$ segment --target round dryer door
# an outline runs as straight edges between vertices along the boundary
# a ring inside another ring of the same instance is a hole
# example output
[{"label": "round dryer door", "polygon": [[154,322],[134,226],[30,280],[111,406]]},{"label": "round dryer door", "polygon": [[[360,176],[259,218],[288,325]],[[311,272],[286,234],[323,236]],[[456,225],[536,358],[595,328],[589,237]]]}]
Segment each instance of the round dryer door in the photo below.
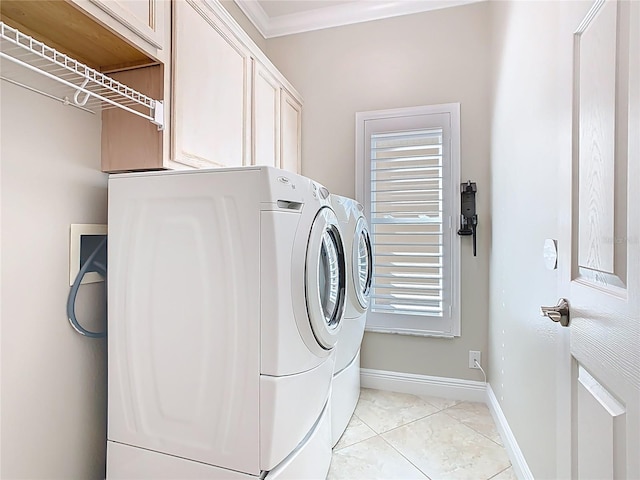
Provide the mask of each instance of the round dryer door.
[{"label": "round dryer door", "polygon": [[318,213],[312,226],[307,250],[306,261],[305,288],[307,307],[312,330],[317,341],[325,350],[333,347],[337,341],[340,323],[344,314],[345,304],[345,262],[343,242],[335,213],[329,207],[324,207]]},{"label": "round dryer door", "polygon": [[362,308],[366,309],[368,306],[372,280],[372,253],[370,237],[366,222],[364,218],[360,218],[357,223],[353,242],[352,253],[353,251],[352,266],[353,280],[357,298]]}]

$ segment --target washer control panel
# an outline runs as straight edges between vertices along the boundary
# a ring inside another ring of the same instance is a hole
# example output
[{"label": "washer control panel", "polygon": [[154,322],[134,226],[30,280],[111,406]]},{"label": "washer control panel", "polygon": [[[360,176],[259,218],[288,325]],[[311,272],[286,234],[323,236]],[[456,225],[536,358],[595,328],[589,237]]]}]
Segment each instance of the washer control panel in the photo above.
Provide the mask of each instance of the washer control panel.
[{"label": "washer control panel", "polygon": [[314,197],[314,198],[318,198],[318,195],[321,199],[325,200],[329,197],[330,193],[328,189],[325,187],[312,181],[312,193]]}]

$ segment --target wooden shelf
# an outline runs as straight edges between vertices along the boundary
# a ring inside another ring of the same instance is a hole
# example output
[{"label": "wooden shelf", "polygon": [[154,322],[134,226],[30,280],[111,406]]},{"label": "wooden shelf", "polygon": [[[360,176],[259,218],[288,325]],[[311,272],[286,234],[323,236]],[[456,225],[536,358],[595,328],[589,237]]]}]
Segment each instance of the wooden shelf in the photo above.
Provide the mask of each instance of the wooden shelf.
[{"label": "wooden shelf", "polygon": [[164,115],[162,102],[145,95],[122,83],[66,55],[0,21],[0,57],[2,61],[0,72],[0,78],[61,101],[67,104],[90,111],[97,111],[110,108],[116,108],[145,119],[162,129],[164,124]]},{"label": "wooden shelf", "polygon": [[132,67],[158,64],[157,60],[151,58],[111,31],[87,15],[72,3],[62,0],[1,0],[0,5],[0,21],[38,40],[92,68],[102,72],[121,70]]}]

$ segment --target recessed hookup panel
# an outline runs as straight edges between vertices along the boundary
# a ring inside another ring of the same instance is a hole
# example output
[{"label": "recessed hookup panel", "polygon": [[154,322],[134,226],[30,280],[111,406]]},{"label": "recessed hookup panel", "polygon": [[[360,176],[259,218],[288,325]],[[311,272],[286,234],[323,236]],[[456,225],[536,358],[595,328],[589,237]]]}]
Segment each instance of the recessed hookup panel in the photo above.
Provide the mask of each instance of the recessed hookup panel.
[{"label": "recessed hookup panel", "polygon": [[[98,245],[107,235],[107,225],[99,224],[71,224],[70,228],[69,281],[69,285],[72,286],[81,267]],[[84,284],[104,281],[104,278],[96,272],[88,272],[84,277],[81,283]]]}]

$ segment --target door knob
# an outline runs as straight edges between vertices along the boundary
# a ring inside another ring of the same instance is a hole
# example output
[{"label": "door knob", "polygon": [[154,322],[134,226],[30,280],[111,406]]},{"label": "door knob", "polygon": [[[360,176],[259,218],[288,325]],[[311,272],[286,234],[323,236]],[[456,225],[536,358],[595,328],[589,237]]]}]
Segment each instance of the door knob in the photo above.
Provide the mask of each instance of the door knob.
[{"label": "door knob", "polygon": [[556,306],[550,307],[541,306],[541,315],[549,318],[555,322],[559,322],[563,327],[569,326],[570,318],[570,310],[568,301],[564,298],[561,298]]}]

